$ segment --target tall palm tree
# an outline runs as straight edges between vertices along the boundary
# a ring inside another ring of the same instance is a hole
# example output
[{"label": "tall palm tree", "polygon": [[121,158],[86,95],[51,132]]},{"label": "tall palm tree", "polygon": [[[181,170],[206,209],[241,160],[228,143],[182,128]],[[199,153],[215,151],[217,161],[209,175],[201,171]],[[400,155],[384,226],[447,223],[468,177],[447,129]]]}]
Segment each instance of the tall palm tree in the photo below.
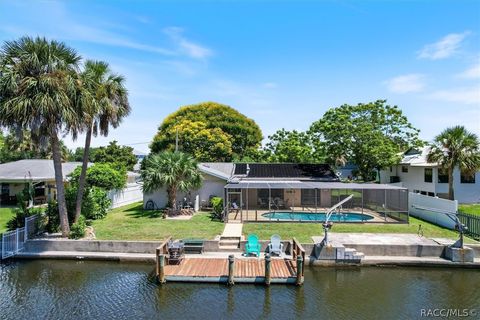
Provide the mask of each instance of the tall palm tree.
[{"label": "tall palm tree", "polygon": [[84,192],[89,156],[89,152],[92,136],[96,136],[99,133],[107,137],[110,125],[114,128],[118,127],[123,118],[127,116],[130,112],[130,107],[128,99],[128,94],[124,84],[125,81],[123,77],[112,73],[107,62],[86,60],[84,71],[81,74],[81,83],[78,101],[82,108],[85,112],[85,116],[83,125],[86,132],[85,143],[81,173],[79,177],[79,184],[77,194],[75,212],[75,223],[80,216]]},{"label": "tall palm tree", "polygon": [[146,166],[141,171],[141,175],[143,182],[143,191],[149,193],[165,186],[168,194],[168,202],[167,206],[176,210],[176,199],[177,189],[184,192],[200,187],[202,182],[202,176],[198,168],[196,160],[186,153],[180,152],[175,152],[165,151],[160,153],[151,155],[147,157],[144,164]]},{"label": "tall palm tree", "polygon": [[427,162],[436,163],[442,168],[448,170],[448,187],[449,185],[448,197],[450,200],[454,200],[453,174],[455,167],[459,167],[459,169],[473,174],[480,168],[480,141],[478,136],[470,132],[464,126],[457,126],[448,128],[435,137],[434,141],[431,146],[431,150],[427,156]]},{"label": "tall palm tree", "polygon": [[60,42],[39,38],[23,37],[17,40],[5,42],[0,52],[0,125],[20,130],[29,130],[33,140],[42,145],[50,143],[54,165],[60,223],[63,236],[68,236],[69,228],[64,188],[59,133],[66,133],[66,128],[77,122],[81,116],[75,101],[77,83],[76,78],[78,67],[81,57],[71,48]]}]

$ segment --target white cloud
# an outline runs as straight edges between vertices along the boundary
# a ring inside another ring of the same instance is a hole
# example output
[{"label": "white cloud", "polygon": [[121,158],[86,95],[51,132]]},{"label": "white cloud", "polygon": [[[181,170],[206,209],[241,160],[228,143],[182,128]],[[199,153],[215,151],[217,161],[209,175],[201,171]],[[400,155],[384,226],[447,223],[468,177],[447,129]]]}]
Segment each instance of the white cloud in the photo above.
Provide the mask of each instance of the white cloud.
[{"label": "white cloud", "polygon": [[396,93],[400,93],[419,92],[423,90],[425,86],[425,76],[422,74],[407,74],[405,75],[401,75],[394,78],[390,79],[385,82],[389,91]]},{"label": "white cloud", "polygon": [[472,66],[468,69],[456,75],[457,78],[470,79],[475,79],[480,78],[480,63],[478,63]]},{"label": "white cloud", "polygon": [[456,53],[460,47],[462,42],[470,33],[470,31],[466,31],[462,33],[452,33],[447,35],[438,41],[437,42],[425,45],[418,53],[418,58],[421,58],[435,60],[448,58]]},{"label": "white cloud", "polygon": [[435,91],[427,96],[432,99],[453,102],[461,103],[466,104],[480,104],[480,86],[475,86],[469,87],[455,88]]},{"label": "white cloud", "polygon": [[208,48],[195,43],[189,40],[183,36],[183,29],[178,27],[168,27],[163,29],[164,33],[168,35],[175,43],[178,47],[181,52],[192,58],[201,59],[207,58],[213,54],[212,50]]}]

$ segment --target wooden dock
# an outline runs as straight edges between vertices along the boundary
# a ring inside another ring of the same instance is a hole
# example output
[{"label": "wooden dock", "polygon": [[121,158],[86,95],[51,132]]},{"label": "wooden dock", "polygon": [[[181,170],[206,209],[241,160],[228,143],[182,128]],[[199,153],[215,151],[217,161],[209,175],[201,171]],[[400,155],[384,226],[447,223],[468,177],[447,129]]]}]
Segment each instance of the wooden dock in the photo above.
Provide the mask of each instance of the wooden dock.
[{"label": "wooden dock", "polygon": [[157,278],[160,283],[171,282],[194,282],[217,283],[225,283],[231,285],[238,283],[250,283],[270,285],[272,283],[302,285],[304,277],[304,266],[305,252],[299,243],[294,238],[292,245],[292,255],[293,259],[272,257],[266,254],[265,258],[235,257],[231,255],[227,258],[222,258],[205,255],[184,258],[179,264],[168,264],[166,249],[167,238],[163,245],[157,248],[157,259],[156,272]]},{"label": "wooden dock", "polygon": [[[197,282],[207,282],[228,283],[229,275],[229,260],[220,258],[186,258],[180,265],[165,265],[165,279],[167,282],[172,281]],[[234,272],[233,279],[235,283],[265,283],[265,259],[251,258],[236,258],[234,264]],[[275,258],[271,260],[271,283],[296,283],[296,268],[291,260]]]}]

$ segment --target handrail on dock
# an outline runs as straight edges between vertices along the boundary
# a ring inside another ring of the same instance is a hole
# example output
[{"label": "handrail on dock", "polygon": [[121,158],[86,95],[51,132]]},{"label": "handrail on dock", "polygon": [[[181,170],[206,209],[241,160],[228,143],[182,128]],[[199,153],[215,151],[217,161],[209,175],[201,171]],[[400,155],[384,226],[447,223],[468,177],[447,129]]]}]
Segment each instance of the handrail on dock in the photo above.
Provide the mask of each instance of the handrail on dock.
[{"label": "handrail on dock", "polygon": [[300,255],[302,263],[300,264],[301,274],[302,278],[304,274],[305,256],[305,250],[298,240],[294,237],[292,240],[292,255],[293,261],[297,261],[297,267],[299,267],[298,258]]}]

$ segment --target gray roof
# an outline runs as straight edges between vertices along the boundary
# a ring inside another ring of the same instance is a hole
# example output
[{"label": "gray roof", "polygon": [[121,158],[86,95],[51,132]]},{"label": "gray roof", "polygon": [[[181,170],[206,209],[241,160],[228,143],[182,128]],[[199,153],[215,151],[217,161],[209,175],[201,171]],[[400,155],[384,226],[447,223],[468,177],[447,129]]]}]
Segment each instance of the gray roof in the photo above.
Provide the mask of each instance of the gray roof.
[{"label": "gray roof", "polygon": [[222,179],[228,180],[232,176],[234,168],[234,163],[224,162],[205,162],[199,164],[199,169],[203,172]]},{"label": "gray roof", "polygon": [[[23,181],[27,179],[35,181],[55,180],[55,176],[53,160],[39,159],[26,159],[17,161],[0,164],[0,182],[10,182]],[[81,162],[67,162],[62,164],[63,178],[66,179],[66,176],[73,172],[76,167],[81,165]]]},{"label": "gray roof", "polygon": [[404,188],[387,184],[359,183],[326,182],[303,181],[283,180],[258,180],[254,181],[250,180],[246,181],[244,180],[237,183],[229,183],[224,187],[228,189],[355,189],[398,190],[407,190]]}]

